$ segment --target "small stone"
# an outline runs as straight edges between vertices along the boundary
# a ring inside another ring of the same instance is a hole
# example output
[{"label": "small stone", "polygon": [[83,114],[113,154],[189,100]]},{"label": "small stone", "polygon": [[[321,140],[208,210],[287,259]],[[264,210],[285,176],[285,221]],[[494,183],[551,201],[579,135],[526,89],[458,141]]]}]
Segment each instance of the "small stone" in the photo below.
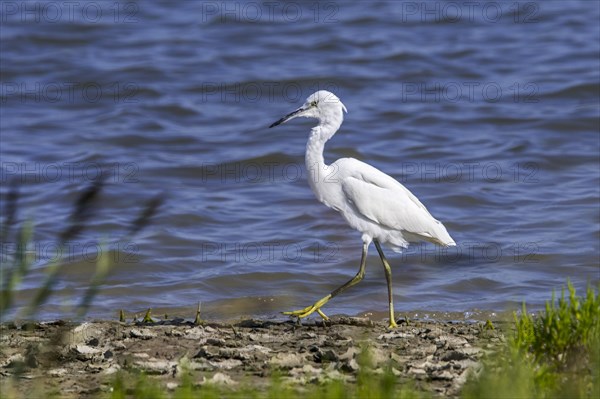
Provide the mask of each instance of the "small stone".
[{"label": "small stone", "polygon": [[93,373],[96,373],[101,371],[104,370],[109,367],[109,365],[105,363],[101,363],[89,362],[91,363],[87,363],[85,367],[85,371]]},{"label": "small stone", "polygon": [[85,322],[70,330],[62,336],[62,341],[65,345],[83,343],[87,340],[89,341],[90,335],[90,331],[93,331],[94,329],[91,323]]},{"label": "small stone", "polygon": [[340,367],[342,371],[354,373],[358,371],[360,368],[356,360],[357,359],[350,359],[350,360],[343,363]]},{"label": "small stone", "polygon": [[431,378],[435,380],[453,380],[455,377],[452,373],[446,370],[445,370],[440,373],[438,373],[432,374]]},{"label": "small stone", "polygon": [[185,337],[185,338],[195,340],[199,340],[206,337],[208,331],[206,330],[210,327],[207,327],[198,326],[184,331]]},{"label": "small stone", "polygon": [[420,357],[423,357],[434,354],[436,352],[437,348],[438,347],[434,344],[430,344],[425,343],[424,342],[422,346],[417,346],[408,350],[408,352],[412,355]]},{"label": "small stone", "polygon": [[480,354],[482,351],[482,349],[477,347],[469,347],[471,346],[468,347],[460,348],[456,350],[458,352],[467,355],[467,357],[472,356],[474,356]]},{"label": "small stone", "polygon": [[223,385],[227,386],[236,385],[237,383],[229,376],[223,373],[217,372],[212,378],[208,379],[204,378],[202,384],[208,384]]},{"label": "small stone", "polygon": [[151,359],[146,361],[137,361],[135,364],[139,367],[145,371],[150,374],[168,374],[173,368],[173,366],[176,366],[176,362],[170,362],[163,360]]},{"label": "small stone", "polygon": [[354,359],[360,352],[361,351],[357,348],[353,346],[352,346],[348,348],[348,349],[345,353],[339,356],[339,359],[342,360],[347,360]]},{"label": "small stone", "polygon": [[166,384],[166,388],[171,391],[175,390],[179,385],[178,383],[174,382],[167,382]]},{"label": "small stone", "polygon": [[90,346],[82,344],[79,344],[74,346],[71,350],[75,353],[76,357],[81,360],[88,360],[92,359],[95,355],[98,355],[102,353],[101,349],[94,348]]},{"label": "small stone", "polygon": [[315,339],[317,337],[315,333],[309,332],[304,332],[300,337],[300,339]]},{"label": "small stone", "polygon": [[402,331],[394,331],[386,333],[385,333],[378,336],[377,340],[386,340],[401,339],[414,338],[414,334],[401,332]]},{"label": "small stone", "polygon": [[67,369],[63,368],[58,368],[56,369],[52,369],[48,371],[48,375],[52,376],[53,377],[60,377],[68,374],[69,373]]},{"label": "small stone", "polygon": [[425,370],[420,368],[410,368],[408,372],[417,376],[424,376],[427,374]]},{"label": "small stone", "polygon": [[463,360],[468,358],[468,355],[462,352],[454,351],[450,351],[446,353],[441,357],[441,360],[446,361],[456,361]]},{"label": "small stone", "polygon": [[113,343],[113,348],[116,350],[125,350],[127,348],[125,344],[122,342],[118,341]]},{"label": "small stone", "polygon": [[461,337],[457,337],[448,335],[440,335],[435,341],[437,347],[446,347],[449,349],[454,349],[461,348],[467,344],[469,344],[467,340]]},{"label": "small stone", "polygon": [[303,365],[305,363],[305,359],[301,355],[292,353],[277,353],[274,357],[270,359],[270,363],[279,367],[289,369]]},{"label": "small stone", "polygon": [[215,368],[212,363],[203,359],[199,360],[201,361],[195,361],[193,360],[189,362],[189,369],[194,370],[204,370],[202,371],[210,370],[214,370]]},{"label": "small stone", "polygon": [[135,328],[131,329],[129,334],[131,338],[136,338],[146,340],[153,338],[157,336],[157,334],[153,332],[148,329],[140,329]]},{"label": "small stone", "polygon": [[206,340],[206,344],[215,346],[220,347],[226,346],[226,344],[225,340],[216,338],[209,338]]},{"label": "small stone", "polygon": [[253,357],[257,359],[266,358],[272,351],[272,349],[261,345],[252,344],[254,345],[249,345],[239,349],[240,354],[241,353],[247,353],[252,354]]},{"label": "small stone", "polygon": [[2,367],[6,367],[10,368],[15,367],[21,365],[26,362],[25,361],[25,357],[21,354],[17,353],[8,358],[2,365]]},{"label": "small stone", "polygon": [[461,368],[459,369],[464,369],[464,370],[472,368],[476,368],[479,366],[481,366],[480,363],[474,361],[470,359],[466,359],[459,361],[455,361],[455,366],[459,366]]},{"label": "small stone", "polygon": [[241,367],[243,364],[241,360],[235,359],[226,359],[221,361],[215,362],[210,362],[211,365],[215,367],[220,369],[229,370],[237,367]]},{"label": "small stone", "polygon": [[110,375],[115,373],[119,371],[120,367],[118,364],[113,364],[111,365],[103,371],[103,374]]},{"label": "small stone", "polygon": [[194,357],[195,358],[202,358],[211,359],[219,356],[219,350],[213,347],[203,346]]},{"label": "small stone", "polygon": [[336,362],[339,358],[338,356],[333,350],[329,349],[325,351],[322,351],[319,347],[315,353],[314,352],[313,358],[314,356],[314,361],[318,363],[327,362]]},{"label": "small stone", "polygon": [[335,362],[336,361],[340,358],[338,356],[334,351],[330,349],[323,352],[321,359],[321,361]]},{"label": "small stone", "polygon": [[322,373],[323,371],[322,369],[316,368],[309,364],[307,364],[303,366],[304,367],[291,369],[290,371],[290,375],[295,376],[302,374],[314,375],[318,375]]},{"label": "small stone", "polygon": [[423,362],[416,364],[414,364],[414,367],[421,369],[431,370],[432,369],[437,369],[436,365],[432,362],[433,356],[431,355],[429,356],[427,356],[425,360]]}]

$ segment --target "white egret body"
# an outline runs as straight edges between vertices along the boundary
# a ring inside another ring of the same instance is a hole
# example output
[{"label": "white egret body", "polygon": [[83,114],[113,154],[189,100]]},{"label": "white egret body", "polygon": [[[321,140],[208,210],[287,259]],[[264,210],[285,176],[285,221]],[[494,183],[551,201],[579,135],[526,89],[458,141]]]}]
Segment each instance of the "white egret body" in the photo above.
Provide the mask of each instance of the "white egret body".
[{"label": "white egret body", "polygon": [[391,270],[379,243],[383,243],[398,252],[412,241],[424,240],[443,246],[456,246],[443,224],[434,218],[417,198],[398,181],[370,165],[353,158],[342,158],[329,165],[325,165],[323,153],[325,144],[337,131],[342,123],[346,108],[337,96],[330,92],[322,90],[310,95],[303,106],[269,126],[273,127],[297,117],[309,117],[318,119],[318,125],[312,129],[307,145],[305,160],[311,188],[319,201],[341,213],[350,226],[362,233],[363,249],[360,268],[356,276],[330,294],[305,309],[283,313],[303,318],[317,311],[324,319],[328,319],[320,308],[333,297],[361,280],[364,275],[367,251],[370,244],[374,242],[384,266],[388,285],[390,327],[396,327],[393,306],[393,296],[391,282]]}]

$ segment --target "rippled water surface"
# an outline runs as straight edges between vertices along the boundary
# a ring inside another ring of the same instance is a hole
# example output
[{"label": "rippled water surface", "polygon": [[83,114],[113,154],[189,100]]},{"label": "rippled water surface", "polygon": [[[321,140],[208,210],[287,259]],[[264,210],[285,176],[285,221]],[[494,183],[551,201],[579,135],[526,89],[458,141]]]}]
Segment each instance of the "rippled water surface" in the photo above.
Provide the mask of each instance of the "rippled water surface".
[{"label": "rippled water surface", "polygon": [[[360,234],[348,228],[340,215],[317,202],[307,184],[303,155],[312,120],[298,120],[271,130],[267,126],[296,107],[317,88],[337,92],[349,110],[340,132],[327,146],[326,161],[349,155],[374,165],[401,181],[444,223],[459,246],[443,251],[430,244],[415,244],[401,254],[388,253],[393,267],[397,311],[452,312],[501,311],[525,301],[537,308],[569,278],[579,288],[599,282],[599,150],[600,15],[598,2],[326,2],[180,2],[157,2],[83,2],[73,7],[60,2],[3,2],[1,20],[1,148],[3,213],[10,180],[20,183],[19,219],[33,219],[36,233],[29,254],[35,257],[34,269],[18,290],[19,305],[29,301],[55,254],[58,233],[66,228],[74,199],[101,173],[107,180],[96,213],[80,236],[67,244],[62,256],[68,261],[41,317],[68,316],[88,285],[100,243],[112,246],[116,266],[90,312],[95,316],[113,316],[116,309],[191,309],[201,300],[206,317],[270,316],[312,303],[356,273],[361,251]],[[365,280],[327,305],[329,312],[350,314],[387,310],[385,274],[372,247]],[[146,200],[160,192],[168,197],[150,226],[139,235],[119,240]],[[3,243],[3,264],[16,252],[13,236]]]}]

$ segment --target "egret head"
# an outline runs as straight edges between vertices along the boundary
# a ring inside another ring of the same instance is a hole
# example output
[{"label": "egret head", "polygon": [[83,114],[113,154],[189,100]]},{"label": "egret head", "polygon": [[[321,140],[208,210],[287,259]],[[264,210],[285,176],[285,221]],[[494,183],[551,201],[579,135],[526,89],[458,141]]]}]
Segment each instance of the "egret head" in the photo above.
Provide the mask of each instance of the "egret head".
[{"label": "egret head", "polygon": [[339,121],[340,124],[343,119],[343,112],[347,112],[346,108],[339,98],[334,94],[325,90],[320,90],[309,96],[301,107],[280,119],[269,126],[271,128],[288,121],[297,117],[317,118],[321,123],[329,121]]}]

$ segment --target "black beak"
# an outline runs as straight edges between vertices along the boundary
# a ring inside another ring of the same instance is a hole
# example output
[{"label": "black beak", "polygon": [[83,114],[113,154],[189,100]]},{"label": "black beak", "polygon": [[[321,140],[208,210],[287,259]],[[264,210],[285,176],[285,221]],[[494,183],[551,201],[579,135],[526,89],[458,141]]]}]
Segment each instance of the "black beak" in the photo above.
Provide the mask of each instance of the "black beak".
[{"label": "black beak", "polygon": [[298,114],[304,111],[304,108],[300,108],[288,114],[282,118],[270,125],[269,128],[272,128],[281,124],[284,123],[290,119],[294,117]]}]

